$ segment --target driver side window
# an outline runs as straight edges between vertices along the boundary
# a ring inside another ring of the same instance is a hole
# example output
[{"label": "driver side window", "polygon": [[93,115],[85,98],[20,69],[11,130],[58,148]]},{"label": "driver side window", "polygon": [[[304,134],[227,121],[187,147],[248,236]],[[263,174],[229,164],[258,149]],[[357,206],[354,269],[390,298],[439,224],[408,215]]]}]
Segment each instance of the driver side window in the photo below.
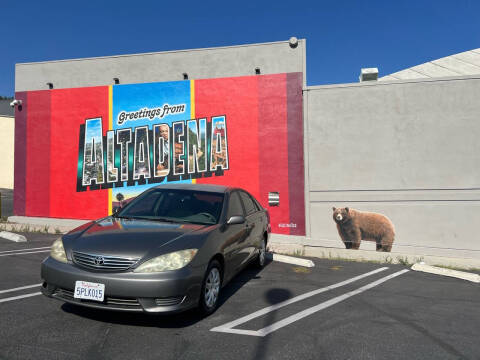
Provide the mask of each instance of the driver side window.
[{"label": "driver side window", "polygon": [[161,192],[156,191],[142,197],[140,202],[137,202],[136,205],[129,209],[127,213],[130,216],[150,216],[154,215],[154,211],[158,206],[159,200],[162,195]]},{"label": "driver side window", "polygon": [[236,192],[231,193],[229,201],[229,205],[227,215],[227,220],[232,216],[236,216],[241,215],[239,216],[244,216],[244,213],[242,205],[239,197],[238,192],[234,191]]}]

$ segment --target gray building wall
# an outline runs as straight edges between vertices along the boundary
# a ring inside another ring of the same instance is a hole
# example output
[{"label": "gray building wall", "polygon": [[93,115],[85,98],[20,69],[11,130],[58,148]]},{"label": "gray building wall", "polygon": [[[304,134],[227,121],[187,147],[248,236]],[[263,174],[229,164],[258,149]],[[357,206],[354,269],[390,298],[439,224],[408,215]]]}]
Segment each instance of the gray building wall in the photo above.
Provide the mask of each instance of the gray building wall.
[{"label": "gray building wall", "polygon": [[12,99],[0,99],[0,116],[13,117],[14,117],[14,108],[10,106]]},{"label": "gray building wall", "polygon": [[214,78],[255,75],[255,68],[260,68],[261,74],[269,74],[293,72],[303,72],[305,85],[305,40],[298,40],[298,45],[294,47],[290,46],[289,41],[225,47],[139,54],[29,63],[16,64],[15,71],[15,91],[23,91],[48,89],[47,83],[52,83],[55,88],[66,88],[109,85],[113,84],[113,78],[118,78],[121,83],[134,83],[157,82],[183,80],[183,73],[187,73],[190,79]]},{"label": "gray building wall", "polygon": [[[332,217],[332,207],[349,207],[361,210],[377,212],[387,215],[395,224],[396,240],[392,251],[414,254],[473,258],[480,259],[480,244],[476,230],[480,211],[480,115],[480,76],[445,79],[365,83],[330,86],[309,87],[304,93],[306,112],[307,189],[308,235],[307,244],[344,248]],[[374,249],[374,243],[362,242],[362,248]]]}]

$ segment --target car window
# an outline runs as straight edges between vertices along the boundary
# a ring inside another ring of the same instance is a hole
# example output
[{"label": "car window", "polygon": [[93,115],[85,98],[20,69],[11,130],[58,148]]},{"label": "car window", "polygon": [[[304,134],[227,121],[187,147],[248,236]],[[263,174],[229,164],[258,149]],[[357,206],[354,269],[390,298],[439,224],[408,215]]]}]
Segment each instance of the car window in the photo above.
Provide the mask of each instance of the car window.
[{"label": "car window", "polygon": [[238,216],[239,215],[244,216],[244,213],[242,205],[239,197],[238,192],[234,191],[236,192],[231,193],[229,201],[229,205],[227,215],[227,221],[230,217],[234,216]]},{"label": "car window", "polygon": [[247,216],[252,214],[256,212],[257,210],[256,206],[250,196],[246,193],[242,191],[241,190],[240,194],[242,201],[244,205]]},{"label": "car window", "polygon": [[157,192],[154,192],[147,195],[149,196],[144,196],[137,202],[135,207],[130,208],[129,215],[134,216],[147,216],[153,213],[157,203],[162,194],[163,193]]},{"label": "car window", "polygon": [[252,199],[254,204],[257,211],[259,211],[263,209],[262,207],[256,199],[252,196],[250,196]]}]

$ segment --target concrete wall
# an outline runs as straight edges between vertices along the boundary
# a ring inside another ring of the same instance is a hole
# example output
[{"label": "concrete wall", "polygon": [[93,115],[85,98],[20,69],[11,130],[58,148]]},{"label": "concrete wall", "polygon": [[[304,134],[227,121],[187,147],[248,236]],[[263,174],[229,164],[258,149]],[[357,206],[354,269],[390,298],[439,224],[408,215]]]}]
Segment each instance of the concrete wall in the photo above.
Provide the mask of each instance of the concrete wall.
[{"label": "concrete wall", "polygon": [[13,107],[10,106],[10,101],[11,103],[12,99],[0,99],[0,116],[2,116],[13,117],[15,112]]},{"label": "concrete wall", "polygon": [[256,66],[260,68],[261,74],[270,74],[296,72],[303,72],[305,85],[305,40],[299,40],[296,48],[291,47],[288,41],[237,46],[139,54],[31,63],[16,64],[15,73],[15,91],[22,91],[48,89],[47,83],[52,83],[55,89],[64,88],[109,85],[113,83],[113,78],[119,78],[121,84],[183,80],[183,73],[187,73],[190,79],[198,79],[254,75]]},{"label": "concrete wall", "polygon": [[[477,231],[478,216],[480,212],[480,143],[478,139],[480,132],[480,77],[353,84],[330,86],[310,87],[304,93],[306,113],[307,184],[308,244],[344,248],[332,217],[332,206],[341,207],[347,206],[361,210],[383,213],[392,220],[396,228],[396,239],[392,252],[472,258],[480,259],[480,244]],[[362,242],[362,249],[375,249],[374,243]]]},{"label": "concrete wall", "polygon": [[13,189],[14,171],[14,117],[6,117],[0,115],[0,188]]}]

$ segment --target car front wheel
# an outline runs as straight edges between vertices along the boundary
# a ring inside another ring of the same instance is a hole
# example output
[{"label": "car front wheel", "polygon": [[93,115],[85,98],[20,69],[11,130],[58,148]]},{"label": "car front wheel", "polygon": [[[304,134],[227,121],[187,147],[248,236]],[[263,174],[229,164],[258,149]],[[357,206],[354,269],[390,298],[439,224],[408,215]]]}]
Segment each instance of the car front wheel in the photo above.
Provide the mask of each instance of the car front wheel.
[{"label": "car front wheel", "polygon": [[202,285],[202,289],[200,297],[199,306],[200,310],[206,315],[213,313],[216,309],[218,305],[218,302],[221,285],[221,267],[217,260],[213,260],[209,265],[204,279]]}]

